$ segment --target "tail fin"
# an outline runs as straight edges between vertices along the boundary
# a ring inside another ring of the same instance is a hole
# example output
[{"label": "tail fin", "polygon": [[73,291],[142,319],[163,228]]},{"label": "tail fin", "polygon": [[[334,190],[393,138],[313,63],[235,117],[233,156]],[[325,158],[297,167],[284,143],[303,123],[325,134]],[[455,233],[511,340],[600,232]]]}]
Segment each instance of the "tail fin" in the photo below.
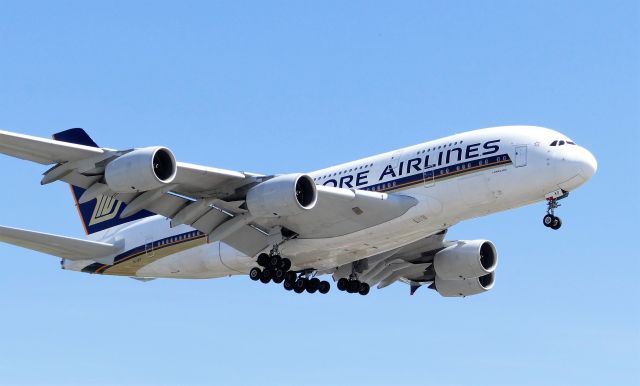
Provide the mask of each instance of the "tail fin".
[{"label": "tail fin", "polygon": [[[88,235],[126,223],[155,215],[151,212],[143,210],[134,215],[121,220],[120,216],[126,207],[125,203],[109,196],[99,196],[94,200],[81,204],[77,200],[81,197],[85,189],[70,184],[73,197],[86,233]],[[65,142],[95,147],[99,147],[82,128],[72,128],[53,135],[53,139]]]}]

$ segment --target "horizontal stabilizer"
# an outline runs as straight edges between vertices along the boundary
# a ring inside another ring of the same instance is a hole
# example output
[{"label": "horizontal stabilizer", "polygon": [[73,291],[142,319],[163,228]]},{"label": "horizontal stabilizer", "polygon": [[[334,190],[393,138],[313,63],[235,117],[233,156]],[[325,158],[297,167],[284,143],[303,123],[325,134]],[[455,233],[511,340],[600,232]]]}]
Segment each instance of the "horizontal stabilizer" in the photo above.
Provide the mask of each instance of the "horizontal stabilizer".
[{"label": "horizontal stabilizer", "polygon": [[122,248],[118,246],[111,244],[67,237],[26,230],[15,228],[0,226],[0,241],[59,257],[72,260],[93,260],[115,254],[121,252]]}]

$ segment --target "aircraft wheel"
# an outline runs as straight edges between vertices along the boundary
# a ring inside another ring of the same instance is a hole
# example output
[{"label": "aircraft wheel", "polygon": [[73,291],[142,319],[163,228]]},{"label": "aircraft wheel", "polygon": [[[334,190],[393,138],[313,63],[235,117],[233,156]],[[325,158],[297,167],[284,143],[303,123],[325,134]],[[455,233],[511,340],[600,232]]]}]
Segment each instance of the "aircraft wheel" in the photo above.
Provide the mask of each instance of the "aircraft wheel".
[{"label": "aircraft wheel", "polygon": [[271,268],[276,268],[280,266],[281,258],[277,255],[272,255],[274,256],[270,256],[268,262],[268,266]]},{"label": "aircraft wheel", "polygon": [[285,273],[283,270],[279,269],[275,269],[273,272],[273,281],[276,283],[281,283],[285,278]]},{"label": "aircraft wheel", "polygon": [[369,284],[365,283],[360,283],[359,290],[359,294],[364,296],[368,294],[370,290],[370,288]]},{"label": "aircraft wheel", "polygon": [[262,271],[259,268],[255,267],[250,270],[249,276],[251,280],[256,281],[260,279]]},{"label": "aircraft wheel", "polygon": [[562,222],[560,218],[556,217],[555,217],[553,222],[551,226],[550,225],[551,229],[556,230],[560,229],[561,225],[562,227]]},{"label": "aircraft wheel", "polygon": [[285,274],[285,280],[289,281],[292,283],[294,283],[297,279],[297,275],[296,273],[291,271],[287,271]]},{"label": "aircraft wheel", "polygon": [[359,291],[360,287],[360,282],[357,280],[349,280],[347,284],[347,292],[350,293],[356,293]]},{"label": "aircraft wheel", "polygon": [[269,255],[265,253],[260,253],[257,259],[258,266],[267,267],[269,260]]},{"label": "aircraft wheel", "polygon": [[305,290],[306,286],[306,281],[308,281],[304,278],[298,278],[294,283],[294,291],[297,293],[301,293]]},{"label": "aircraft wheel", "polygon": [[327,281],[321,281],[319,285],[318,290],[321,294],[326,294],[329,292],[330,288],[330,283]]},{"label": "aircraft wheel", "polygon": [[294,282],[287,280],[285,280],[283,286],[285,290],[290,291],[294,289]]},{"label": "aircraft wheel", "polygon": [[318,289],[319,288],[320,280],[317,278],[313,278],[309,280],[308,280],[306,284],[306,288],[307,292],[311,293],[315,293]]},{"label": "aircraft wheel", "polygon": [[548,214],[543,217],[543,225],[547,227],[551,227],[553,224],[556,217],[550,214]]},{"label": "aircraft wheel", "polygon": [[291,260],[288,258],[282,258],[280,262],[280,269],[281,269],[285,272],[289,271],[292,265]]},{"label": "aircraft wheel", "polygon": [[337,290],[344,291],[347,289],[348,280],[345,278],[340,278],[337,283],[337,287],[339,289]]},{"label": "aircraft wheel", "polygon": [[265,268],[261,273],[260,277],[260,281],[265,284],[269,283],[270,279],[271,281],[272,274],[271,270],[270,270],[267,268]]}]

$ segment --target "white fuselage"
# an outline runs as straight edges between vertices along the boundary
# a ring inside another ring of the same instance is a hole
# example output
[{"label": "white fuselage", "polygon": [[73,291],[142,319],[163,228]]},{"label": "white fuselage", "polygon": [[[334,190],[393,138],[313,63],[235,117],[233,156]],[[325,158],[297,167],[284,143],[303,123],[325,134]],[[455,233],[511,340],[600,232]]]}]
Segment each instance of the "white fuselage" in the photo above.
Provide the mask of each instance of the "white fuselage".
[{"label": "white fuselage", "polygon": [[[280,246],[280,253],[290,258],[297,269],[310,268],[325,270],[401,247],[448,228],[461,221],[545,200],[545,195],[557,190],[571,191],[587,181],[595,173],[596,161],[589,151],[575,144],[563,134],[546,128],[526,126],[510,126],[477,130],[459,134],[309,173],[319,185],[389,192],[414,197],[419,203],[403,215],[391,221],[356,232],[336,237],[288,240]],[[112,243],[124,243],[125,253],[97,262],[111,267],[97,273],[145,277],[208,278],[247,273],[255,264],[255,256],[246,256],[221,242],[207,243],[206,236],[187,226],[171,228],[168,220],[159,215],[98,233],[95,238]],[[98,264],[93,261],[65,261],[63,266],[67,269],[95,272],[87,268]],[[111,265],[123,257],[127,260],[121,264]]]}]

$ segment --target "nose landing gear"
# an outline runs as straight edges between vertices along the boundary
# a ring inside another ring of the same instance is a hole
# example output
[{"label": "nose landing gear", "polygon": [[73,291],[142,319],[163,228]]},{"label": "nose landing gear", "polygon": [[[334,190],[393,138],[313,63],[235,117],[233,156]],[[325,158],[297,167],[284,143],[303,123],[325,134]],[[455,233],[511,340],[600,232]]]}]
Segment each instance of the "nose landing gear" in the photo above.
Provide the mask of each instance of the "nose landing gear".
[{"label": "nose landing gear", "polygon": [[562,222],[559,217],[555,216],[554,211],[561,205],[557,202],[564,198],[568,197],[569,193],[562,190],[558,190],[547,195],[547,214],[543,218],[543,225],[550,228],[554,230],[558,230],[562,226]]},{"label": "nose landing gear", "polygon": [[552,214],[548,214],[543,217],[543,225],[550,228],[554,230],[556,230],[560,228],[562,224],[562,222],[560,218],[555,216]]}]

